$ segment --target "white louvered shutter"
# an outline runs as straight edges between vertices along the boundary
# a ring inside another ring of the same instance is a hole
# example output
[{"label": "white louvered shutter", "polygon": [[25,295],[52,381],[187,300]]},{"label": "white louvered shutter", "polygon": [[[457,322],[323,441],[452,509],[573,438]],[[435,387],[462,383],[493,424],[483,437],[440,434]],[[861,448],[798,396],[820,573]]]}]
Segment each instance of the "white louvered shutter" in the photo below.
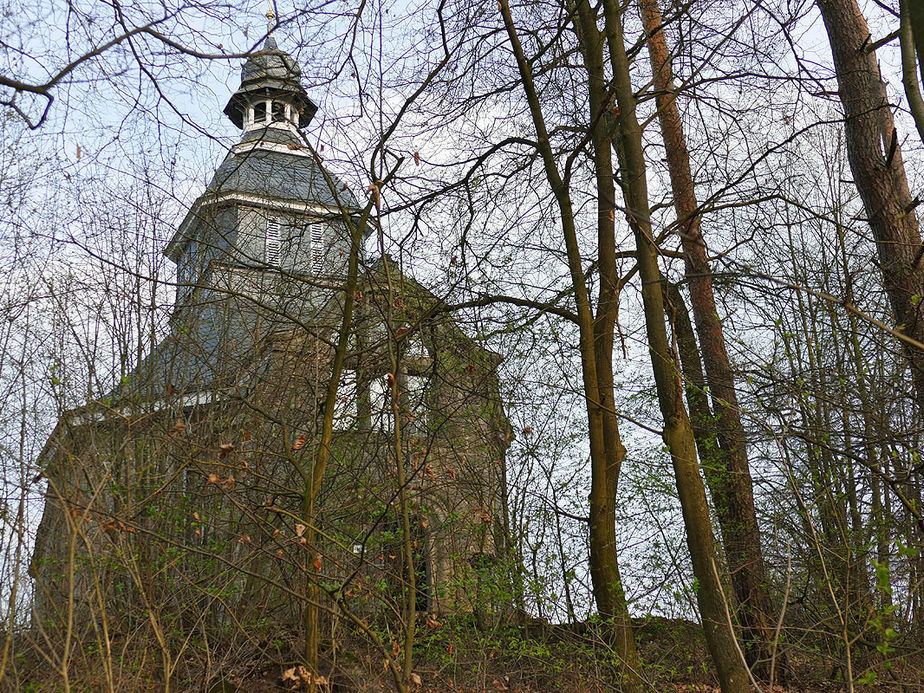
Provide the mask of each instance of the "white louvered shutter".
[{"label": "white louvered shutter", "polygon": [[265,241],[265,261],[267,265],[274,266],[279,266],[280,262],[281,248],[281,226],[278,221],[270,219],[267,223]]},{"label": "white louvered shutter", "polygon": [[319,274],[323,266],[323,225],[315,223],[309,226],[311,262],[311,270],[312,274]]}]

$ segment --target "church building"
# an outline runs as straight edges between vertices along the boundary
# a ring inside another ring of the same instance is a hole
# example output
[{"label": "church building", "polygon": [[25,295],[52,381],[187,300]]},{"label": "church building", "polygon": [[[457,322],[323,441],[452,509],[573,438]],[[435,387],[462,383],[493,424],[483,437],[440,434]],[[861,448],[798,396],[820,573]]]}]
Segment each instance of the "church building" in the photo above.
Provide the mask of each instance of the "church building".
[{"label": "church building", "polygon": [[[511,435],[499,394],[496,370],[501,357],[483,348],[444,312],[438,295],[403,273],[393,259],[369,257],[365,236],[374,229],[360,201],[322,162],[303,134],[318,109],[302,86],[299,65],[270,38],[243,65],[241,84],[223,111],[243,132],[164,249],[176,268],[175,302],[166,335],[108,395],[62,415],[39,460],[49,486],[30,571],[34,580],[34,623],[50,631],[69,622],[86,631],[128,632],[145,623],[182,638],[196,629],[259,629],[299,620],[311,583],[320,590],[322,612],[335,616],[339,604],[357,614],[407,613],[408,598],[420,613],[488,611],[506,550],[504,456]],[[334,402],[329,458],[318,488],[311,487],[330,401]],[[337,368],[334,359],[342,330],[347,347]],[[348,283],[351,256],[356,260],[356,285]],[[340,371],[334,400],[330,386],[334,370]]]}]

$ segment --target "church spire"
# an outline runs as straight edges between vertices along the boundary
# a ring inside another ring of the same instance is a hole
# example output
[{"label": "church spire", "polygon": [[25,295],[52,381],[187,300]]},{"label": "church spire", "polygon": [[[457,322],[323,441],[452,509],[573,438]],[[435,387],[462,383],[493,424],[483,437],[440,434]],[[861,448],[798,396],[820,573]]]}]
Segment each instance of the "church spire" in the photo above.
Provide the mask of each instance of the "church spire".
[{"label": "church spire", "polygon": [[224,112],[238,128],[247,130],[265,127],[291,127],[304,128],[309,124],[316,111],[317,107],[307,94],[301,83],[301,71],[297,62],[287,53],[279,49],[272,32],[275,27],[275,14],[270,0],[270,8],[266,15],[268,20],[267,37],[262,48],[251,55],[242,68],[240,85],[225,107]]}]

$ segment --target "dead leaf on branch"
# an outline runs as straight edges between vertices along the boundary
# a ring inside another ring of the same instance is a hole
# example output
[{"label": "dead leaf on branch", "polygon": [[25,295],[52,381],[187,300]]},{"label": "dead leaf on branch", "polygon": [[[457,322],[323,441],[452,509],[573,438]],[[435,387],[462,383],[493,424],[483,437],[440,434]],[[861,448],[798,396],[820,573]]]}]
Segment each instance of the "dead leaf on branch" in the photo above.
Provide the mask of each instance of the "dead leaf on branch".
[{"label": "dead leaf on branch", "polygon": [[376,182],[372,182],[367,189],[367,193],[371,193],[371,197],[378,213],[380,213],[381,209],[380,190],[378,185]]},{"label": "dead leaf on branch", "polygon": [[222,459],[228,455],[235,450],[235,445],[232,443],[226,443],[219,446],[219,458]]},{"label": "dead leaf on branch", "polygon": [[302,524],[296,524],[295,527],[295,532],[297,537],[301,538],[303,535],[306,528],[306,526]]},{"label": "dead leaf on branch", "polygon": [[297,438],[291,447],[291,451],[297,451],[301,449],[305,445],[307,438],[305,434],[299,434]]}]

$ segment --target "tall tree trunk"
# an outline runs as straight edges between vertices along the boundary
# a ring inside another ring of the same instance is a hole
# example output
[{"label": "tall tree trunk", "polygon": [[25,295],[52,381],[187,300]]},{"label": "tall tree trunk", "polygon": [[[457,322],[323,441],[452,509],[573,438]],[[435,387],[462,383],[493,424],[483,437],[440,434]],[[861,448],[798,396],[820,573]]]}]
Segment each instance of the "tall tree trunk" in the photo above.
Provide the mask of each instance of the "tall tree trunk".
[{"label": "tall tree trunk", "polygon": [[652,234],[641,126],[636,118],[636,105],[624,43],[619,3],[615,0],[604,0],[605,22],[617,105],[620,113],[618,125],[621,177],[628,221],[634,232],[648,343],[659,403],[664,420],[663,439],[670,450],[694,573],[699,583],[697,597],[709,649],[716,666],[722,689],[725,693],[750,690],[749,676],[738,647],[718,574],[716,552],[709,511],[696,453],[693,432],[684,404],[678,365],[671,350],[666,329],[661,275],[658,260],[660,253]]},{"label": "tall tree trunk", "polygon": [[856,0],[818,0],[816,4],[821,12],[828,35],[838,82],[840,99],[844,109],[847,152],[851,170],[875,239],[884,288],[888,294],[898,331],[917,341],[918,345],[903,341],[903,350],[911,369],[918,404],[924,409],[924,349],[919,346],[924,340],[924,248],[905,173],[899,140],[874,51],[868,49],[870,32]]},{"label": "tall tree trunk", "polygon": [[569,269],[575,294],[582,376],[587,411],[591,466],[590,517],[590,571],[596,605],[601,616],[613,620],[615,645],[621,660],[621,679],[619,689],[628,693],[642,690],[641,669],[618,567],[616,548],[613,468],[610,464],[615,449],[618,453],[616,459],[621,460],[622,444],[613,438],[614,431],[607,417],[614,413],[603,406],[598,372],[595,324],[578,241],[574,210],[568,184],[559,173],[542,109],[542,105],[534,84],[531,67],[521,45],[507,0],[499,0],[499,7],[527,100],[546,177],[558,205]]},{"label": "tall tree trunk", "polygon": [[[914,25],[910,0],[900,0],[900,26],[899,31],[902,68],[902,80],[909,108],[921,139],[924,140],[924,98],[921,93],[918,75],[923,73],[918,71],[919,61],[924,59],[924,5],[920,2],[915,2],[914,12],[917,16],[918,27]],[[924,64],[920,64],[923,71]]]},{"label": "tall tree trunk", "polygon": [[[769,676],[773,636],[773,606],[766,581],[766,573],[756,513],[744,431],[740,416],[734,379],[715,300],[711,270],[708,262],[689,156],[677,102],[670,57],[657,0],[641,0],[643,26],[646,31],[660,126],[664,143],[681,239],[693,315],[715,416],[715,430],[719,448],[711,461],[717,465],[715,472],[707,475],[721,531],[734,591],[737,598],[746,658],[756,675],[762,678]],[[785,663],[779,661],[776,669],[786,672]]]}]

